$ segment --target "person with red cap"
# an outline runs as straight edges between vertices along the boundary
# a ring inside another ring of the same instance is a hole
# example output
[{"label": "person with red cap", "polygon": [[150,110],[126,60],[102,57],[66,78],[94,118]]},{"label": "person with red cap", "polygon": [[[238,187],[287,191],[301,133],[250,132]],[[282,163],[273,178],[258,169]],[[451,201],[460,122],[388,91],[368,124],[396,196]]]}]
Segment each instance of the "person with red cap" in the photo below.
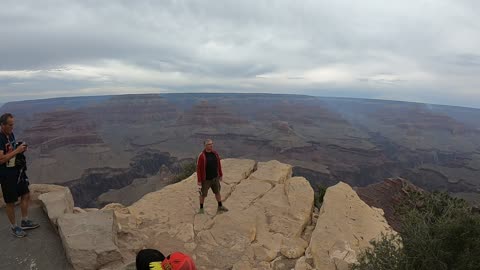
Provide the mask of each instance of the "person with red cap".
[{"label": "person with red cap", "polygon": [[166,257],[159,251],[154,249],[145,249],[140,251],[137,255],[136,260],[136,269],[139,270],[195,270],[197,269],[193,261],[189,256],[184,254],[180,252],[175,252]]}]

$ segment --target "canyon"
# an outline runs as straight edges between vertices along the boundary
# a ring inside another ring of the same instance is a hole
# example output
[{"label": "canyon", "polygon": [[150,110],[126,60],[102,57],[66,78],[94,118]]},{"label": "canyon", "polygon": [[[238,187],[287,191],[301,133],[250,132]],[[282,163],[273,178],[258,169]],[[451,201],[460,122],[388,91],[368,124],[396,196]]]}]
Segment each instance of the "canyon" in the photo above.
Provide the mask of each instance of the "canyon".
[{"label": "canyon", "polygon": [[[1,111],[16,114],[16,137],[29,143],[28,160],[28,172],[32,183],[54,183],[69,187],[79,207],[101,207],[116,200],[130,205],[148,190],[164,188],[182,168],[181,164],[193,161],[202,149],[203,139],[212,138],[222,158],[247,158],[263,161],[275,159],[293,165],[293,176],[304,176],[315,190],[320,186],[331,186],[341,181],[353,186],[363,187],[386,178],[401,177],[428,191],[441,190],[466,199],[475,204],[480,203],[480,120],[480,110],[467,108],[391,101],[339,98],[325,98],[297,95],[243,94],[147,94],[112,96],[67,98],[12,102],[2,105]],[[127,190],[143,190],[129,198]]]}]

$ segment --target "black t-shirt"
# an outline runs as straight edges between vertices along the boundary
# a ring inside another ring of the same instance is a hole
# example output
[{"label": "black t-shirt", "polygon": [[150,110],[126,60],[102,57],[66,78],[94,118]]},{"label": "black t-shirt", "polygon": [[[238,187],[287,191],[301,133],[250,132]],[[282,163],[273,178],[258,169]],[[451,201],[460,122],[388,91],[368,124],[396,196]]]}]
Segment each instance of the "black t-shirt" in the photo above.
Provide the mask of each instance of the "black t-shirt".
[{"label": "black t-shirt", "polygon": [[[0,132],[0,151],[3,151],[4,156],[5,155],[15,150],[16,146],[15,135],[14,137],[13,133],[7,136],[7,135],[2,132]],[[0,165],[0,173],[15,170],[14,166],[11,168],[7,168],[7,166],[8,160],[7,163],[1,164]]]},{"label": "black t-shirt", "polygon": [[216,178],[218,175],[218,163],[216,155],[212,152],[205,152],[206,160],[206,180],[210,180]]}]

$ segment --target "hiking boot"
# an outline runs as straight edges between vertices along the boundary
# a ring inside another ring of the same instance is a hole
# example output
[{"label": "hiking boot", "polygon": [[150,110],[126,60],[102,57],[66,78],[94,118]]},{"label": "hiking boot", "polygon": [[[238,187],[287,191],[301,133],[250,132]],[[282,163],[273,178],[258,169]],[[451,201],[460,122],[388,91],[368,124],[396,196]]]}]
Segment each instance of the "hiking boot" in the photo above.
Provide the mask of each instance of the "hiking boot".
[{"label": "hiking boot", "polygon": [[13,227],[15,228],[11,228],[11,231],[13,235],[19,238],[25,237],[27,234],[23,229],[18,226]]},{"label": "hiking boot", "polygon": [[198,214],[204,214],[205,212],[203,208],[200,208],[198,212]]},{"label": "hiking boot", "polygon": [[222,205],[223,206],[219,206],[217,209],[218,212],[225,212],[229,211],[226,207]]},{"label": "hiking boot", "polygon": [[26,230],[38,228],[40,225],[30,220],[22,220],[21,223],[21,229]]}]

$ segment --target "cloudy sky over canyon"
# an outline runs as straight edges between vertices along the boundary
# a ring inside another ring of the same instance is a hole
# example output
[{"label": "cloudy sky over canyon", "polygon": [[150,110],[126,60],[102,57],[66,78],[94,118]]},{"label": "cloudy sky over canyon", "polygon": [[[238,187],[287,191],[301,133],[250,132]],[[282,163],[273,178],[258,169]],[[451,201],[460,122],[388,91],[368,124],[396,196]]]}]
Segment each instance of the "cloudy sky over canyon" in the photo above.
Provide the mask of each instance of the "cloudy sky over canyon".
[{"label": "cloudy sky over canyon", "polygon": [[0,103],[15,100],[68,96],[132,93],[173,92],[263,92],[388,99],[480,107],[480,0],[415,0],[395,1],[373,0],[358,1],[288,0],[256,1],[205,0],[199,1],[42,1],[30,0],[20,1],[0,0]]}]

